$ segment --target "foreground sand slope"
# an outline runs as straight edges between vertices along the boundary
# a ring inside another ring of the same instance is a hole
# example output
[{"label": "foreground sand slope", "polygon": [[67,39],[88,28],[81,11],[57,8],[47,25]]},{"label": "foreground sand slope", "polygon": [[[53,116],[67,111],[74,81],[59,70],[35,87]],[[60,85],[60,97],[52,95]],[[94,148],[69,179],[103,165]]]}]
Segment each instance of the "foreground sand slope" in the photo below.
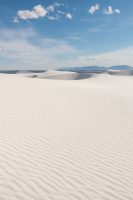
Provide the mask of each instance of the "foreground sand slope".
[{"label": "foreground sand slope", "polygon": [[106,74],[94,77],[86,80],[72,81],[34,79],[22,77],[18,77],[14,75],[0,75],[0,200],[133,200],[133,77],[111,76]]}]

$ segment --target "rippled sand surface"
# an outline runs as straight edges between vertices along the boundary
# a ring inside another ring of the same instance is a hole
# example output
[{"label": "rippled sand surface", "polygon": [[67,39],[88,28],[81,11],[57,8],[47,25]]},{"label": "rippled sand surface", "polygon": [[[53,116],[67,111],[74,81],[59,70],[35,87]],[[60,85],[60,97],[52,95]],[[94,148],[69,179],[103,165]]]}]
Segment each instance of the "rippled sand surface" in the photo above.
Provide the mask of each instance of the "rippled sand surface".
[{"label": "rippled sand surface", "polygon": [[0,75],[0,200],[133,200],[133,78],[130,76],[113,76],[106,74],[102,74],[83,80],[56,80],[19,77],[16,75]]}]

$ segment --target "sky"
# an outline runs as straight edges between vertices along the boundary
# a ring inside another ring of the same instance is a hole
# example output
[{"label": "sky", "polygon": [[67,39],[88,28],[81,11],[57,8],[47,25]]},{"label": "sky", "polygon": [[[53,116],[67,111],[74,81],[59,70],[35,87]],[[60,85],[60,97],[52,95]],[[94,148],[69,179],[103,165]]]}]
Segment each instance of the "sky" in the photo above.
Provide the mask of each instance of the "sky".
[{"label": "sky", "polygon": [[102,66],[125,65],[133,66],[133,0],[0,0],[0,69],[21,69],[25,70],[30,69],[51,69],[64,67],[93,66]]}]

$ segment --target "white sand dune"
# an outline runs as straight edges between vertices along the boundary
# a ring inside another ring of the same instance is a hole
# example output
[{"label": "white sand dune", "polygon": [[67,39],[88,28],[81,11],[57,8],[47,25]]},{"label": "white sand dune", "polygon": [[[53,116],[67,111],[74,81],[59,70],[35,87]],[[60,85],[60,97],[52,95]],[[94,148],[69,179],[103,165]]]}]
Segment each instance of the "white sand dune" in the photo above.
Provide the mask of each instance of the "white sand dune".
[{"label": "white sand dune", "polygon": [[90,79],[72,81],[62,80],[34,79],[12,75],[0,75],[0,200],[133,200],[133,78],[130,76],[111,76],[107,74],[102,74]]},{"label": "white sand dune", "polygon": [[133,74],[133,70],[109,70],[108,72],[110,75],[114,75],[125,76],[132,76]]},{"label": "white sand dune", "polygon": [[[91,78],[97,75],[97,73],[96,71],[90,72],[77,72],[65,71],[49,70],[48,71],[39,73],[35,73],[28,71],[21,71],[16,75],[21,76],[33,78],[49,79],[62,80],[79,80]],[[109,69],[109,70],[105,72],[99,71],[99,73],[103,74],[107,73],[105,74],[120,76],[133,76],[133,70],[115,70]]]},{"label": "white sand dune", "polygon": [[21,73],[17,74],[20,76],[20,75],[22,76],[34,78],[50,79],[63,80],[75,80],[86,79],[92,77],[92,74],[88,73],[80,73],[65,71],[64,71],[48,70],[48,71],[41,73],[23,73],[19,74]]}]

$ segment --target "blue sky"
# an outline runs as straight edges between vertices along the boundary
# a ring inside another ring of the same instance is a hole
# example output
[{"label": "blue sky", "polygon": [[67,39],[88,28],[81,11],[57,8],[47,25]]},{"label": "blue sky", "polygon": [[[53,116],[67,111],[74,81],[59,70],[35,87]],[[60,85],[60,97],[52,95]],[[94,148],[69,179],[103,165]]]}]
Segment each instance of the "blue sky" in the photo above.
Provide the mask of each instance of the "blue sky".
[{"label": "blue sky", "polygon": [[133,67],[133,1],[129,0],[70,0],[61,0],[57,1],[51,0],[1,0],[0,3],[0,69],[49,69],[61,67],[88,66],[95,65],[102,66],[121,65],[125,64]]}]

